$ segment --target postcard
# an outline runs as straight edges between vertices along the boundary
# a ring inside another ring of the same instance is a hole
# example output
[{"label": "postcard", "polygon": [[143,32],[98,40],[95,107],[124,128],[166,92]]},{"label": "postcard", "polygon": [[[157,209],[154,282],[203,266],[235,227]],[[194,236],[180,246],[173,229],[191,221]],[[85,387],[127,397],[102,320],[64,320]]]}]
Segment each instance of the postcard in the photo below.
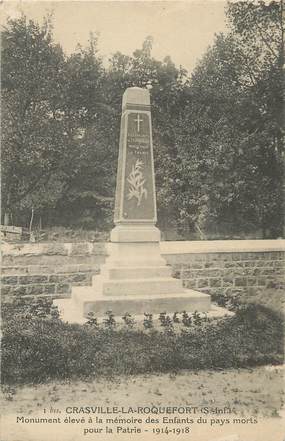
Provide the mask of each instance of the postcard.
[{"label": "postcard", "polygon": [[236,441],[284,441],[284,219],[282,206],[284,150],[284,52],[283,2],[203,0],[167,1],[1,1],[2,182],[1,230],[2,274],[1,441],[118,441],[123,440]]}]

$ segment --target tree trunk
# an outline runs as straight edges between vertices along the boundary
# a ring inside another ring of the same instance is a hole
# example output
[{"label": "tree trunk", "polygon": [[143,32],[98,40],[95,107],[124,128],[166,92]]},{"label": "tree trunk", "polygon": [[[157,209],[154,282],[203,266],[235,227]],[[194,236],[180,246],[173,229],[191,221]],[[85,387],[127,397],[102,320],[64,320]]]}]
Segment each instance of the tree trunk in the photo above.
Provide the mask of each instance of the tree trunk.
[{"label": "tree trunk", "polygon": [[7,211],[5,211],[4,216],[4,225],[7,226],[9,225],[10,221],[10,213]]}]

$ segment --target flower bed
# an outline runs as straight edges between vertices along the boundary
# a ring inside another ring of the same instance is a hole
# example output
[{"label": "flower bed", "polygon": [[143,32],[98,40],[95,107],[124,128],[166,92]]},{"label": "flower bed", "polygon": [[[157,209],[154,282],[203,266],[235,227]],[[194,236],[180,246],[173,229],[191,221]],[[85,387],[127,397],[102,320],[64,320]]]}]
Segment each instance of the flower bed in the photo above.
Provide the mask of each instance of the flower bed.
[{"label": "flower bed", "polygon": [[[235,316],[229,318],[211,321],[197,315],[195,319],[186,314],[180,332],[175,332],[173,318],[162,314],[160,318],[161,330],[151,327],[151,317],[145,317],[144,329],[135,329],[131,316],[125,316],[123,327],[118,327],[111,313],[107,314],[104,323],[99,326],[91,316],[86,325],[72,325],[59,320],[57,312],[47,300],[33,303],[20,303],[3,307],[2,374],[2,382],[7,383],[33,383],[44,382],[55,379],[83,379],[87,377],[158,372],[176,372],[182,369],[217,369],[254,366],[270,363],[277,364],[283,362],[283,318],[281,314],[262,305],[246,304],[236,308]],[[175,318],[183,320],[183,314]]]}]

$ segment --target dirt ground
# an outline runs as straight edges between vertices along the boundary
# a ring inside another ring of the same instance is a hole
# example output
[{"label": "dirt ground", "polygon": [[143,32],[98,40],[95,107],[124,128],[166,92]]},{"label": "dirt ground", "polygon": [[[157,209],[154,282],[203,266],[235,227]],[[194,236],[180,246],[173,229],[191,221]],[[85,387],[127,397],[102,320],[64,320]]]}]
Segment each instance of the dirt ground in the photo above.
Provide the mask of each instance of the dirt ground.
[{"label": "dirt ground", "polygon": [[[101,406],[105,409],[114,406],[129,408],[145,407],[188,406],[199,408],[197,418],[201,408],[210,408],[210,414],[202,416],[208,420],[203,426],[195,424],[191,427],[192,438],[182,433],[174,436],[180,440],[189,439],[212,441],[283,441],[282,434],[282,422],[284,415],[282,408],[285,399],[284,392],[284,368],[267,366],[251,369],[216,371],[182,372],[176,375],[169,374],[123,377],[112,380],[100,379],[89,381],[55,382],[33,386],[3,387],[2,410],[2,441],[40,441],[92,439],[113,439],[112,436],[96,434],[92,432],[84,434],[78,421],[65,426],[63,431],[54,425],[45,426],[33,423],[25,424],[17,422],[17,416],[31,418],[42,416],[55,417],[59,415],[66,417],[71,407],[79,409],[85,406]],[[240,424],[222,424],[221,419],[234,418],[238,416],[241,420]],[[174,434],[155,433],[155,439],[167,439],[172,441]],[[77,418],[85,417],[76,410],[70,416]],[[124,433],[117,435],[114,439],[123,439]],[[224,414],[217,415],[218,409],[224,410]],[[139,434],[132,434],[132,437],[141,439]],[[158,433],[164,425],[159,425]],[[156,430],[156,425],[150,428]],[[185,426],[177,424],[180,428]],[[227,413],[230,408],[231,414]]]}]

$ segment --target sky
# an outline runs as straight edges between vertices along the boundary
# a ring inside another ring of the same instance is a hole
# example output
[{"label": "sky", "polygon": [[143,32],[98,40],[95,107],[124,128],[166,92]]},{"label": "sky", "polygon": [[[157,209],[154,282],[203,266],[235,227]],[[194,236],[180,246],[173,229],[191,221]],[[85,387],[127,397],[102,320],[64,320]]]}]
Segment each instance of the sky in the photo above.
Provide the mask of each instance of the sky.
[{"label": "sky", "polygon": [[213,43],[215,33],[226,31],[224,10],[226,2],[222,0],[151,1],[52,1],[22,1],[2,0],[1,7],[2,25],[8,17],[15,18],[19,17],[22,11],[30,18],[40,22],[48,12],[53,11],[54,35],[55,41],[60,43],[67,55],[74,52],[78,43],[84,46],[87,45],[90,31],[99,33],[98,49],[106,64],[111,55],[117,51],[130,55],[137,49],[141,48],[143,40],[150,35],[154,38],[152,55],[160,60],[169,55],[177,66],[181,65],[191,72],[209,45]]}]

